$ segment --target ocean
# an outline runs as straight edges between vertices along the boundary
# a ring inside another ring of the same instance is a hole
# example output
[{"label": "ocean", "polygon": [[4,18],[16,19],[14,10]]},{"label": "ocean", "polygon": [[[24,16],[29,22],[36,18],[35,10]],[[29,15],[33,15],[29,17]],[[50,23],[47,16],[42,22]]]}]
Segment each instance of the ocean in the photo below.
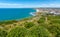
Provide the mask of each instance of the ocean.
[{"label": "ocean", "polygon": [[37,11],[33,8],[0,8],[0,21],[8,20],[12,20],[25,18],[33,15],[30,14],[30,12],[35,12]]}]

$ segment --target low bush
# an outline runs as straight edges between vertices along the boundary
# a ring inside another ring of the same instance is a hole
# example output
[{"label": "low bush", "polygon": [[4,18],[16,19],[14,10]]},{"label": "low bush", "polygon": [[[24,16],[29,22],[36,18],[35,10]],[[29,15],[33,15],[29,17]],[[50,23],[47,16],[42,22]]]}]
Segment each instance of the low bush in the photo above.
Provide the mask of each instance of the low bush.
[{"label": "low bush", "polygon": [[0,37],[6,37],[7,36],[7,32],[5,30],[1,29],[0,30]]},{"label": "low bush", "polygon": [[45,22],[45,18],[43,17],[41,18],[36,22],[40,23],[44,23]]},{"label": "low bush", "polygon": [[22,27],[17,27],[13,29],[12,29],[7,36],[8,37],[25,37],[27,33],[27,29]]},{"label": "low bush", "polygon": [[52,37],[51,33],[44,27],[42,26],[34,26],[36,27],[32,27],[31,31],[31,35],[34,37]]},{"label": "low bush", "polygon": [[32,22],[27,22],[29,23],[25,23],[25,27],[28,28],[30,28],[34,26],[35,24]]}]

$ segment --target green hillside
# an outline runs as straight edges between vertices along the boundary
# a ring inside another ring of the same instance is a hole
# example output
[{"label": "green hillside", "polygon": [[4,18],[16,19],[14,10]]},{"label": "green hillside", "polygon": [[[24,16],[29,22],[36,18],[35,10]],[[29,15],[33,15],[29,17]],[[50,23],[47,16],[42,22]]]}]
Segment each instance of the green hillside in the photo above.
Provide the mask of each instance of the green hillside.
[{"label": "green hillside", "polygon": [[45,16],[39,15],[35,16],[32,17],[28,18],[27,18],[20,20],[17,21],[17,20],[8,21],[0,22],[0,37],[60,37],[60,16],[48,15],[47,16],[43,15]]}]

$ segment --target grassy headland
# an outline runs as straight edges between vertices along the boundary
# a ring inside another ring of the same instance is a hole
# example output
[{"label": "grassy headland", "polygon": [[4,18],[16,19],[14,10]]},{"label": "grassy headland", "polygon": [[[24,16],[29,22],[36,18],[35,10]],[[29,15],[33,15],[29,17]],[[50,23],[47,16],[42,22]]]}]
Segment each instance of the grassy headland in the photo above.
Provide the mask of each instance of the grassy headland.
[{"label": "grassy headland", "polygon": [[8,21],[0,22],[0,37],[60,37],[60,16],[46,15],[48,16],[43,15],[45,16],[39,14],[39,15],[31,17],[32,18],[26,18],[21,20],[15,21],[17,20]]}]

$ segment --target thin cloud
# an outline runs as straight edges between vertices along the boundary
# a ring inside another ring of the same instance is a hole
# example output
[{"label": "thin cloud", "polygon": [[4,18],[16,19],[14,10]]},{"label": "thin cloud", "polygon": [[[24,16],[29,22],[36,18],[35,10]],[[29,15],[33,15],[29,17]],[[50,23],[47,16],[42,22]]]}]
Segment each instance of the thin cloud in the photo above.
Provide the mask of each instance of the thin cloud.
[{"label": "thin cloud", "polygon": [[22,4],[10,3],[0,3],[0,8],[17,8],[21,6],[22,6]]},{"label": "thin cloud", "polygon": [[60,4],[41,4],[41,7],[60,7]]},{"label": "thin cloud", "polygon": [[56,3],[52,4],[51,3],[49,4],[36,4],[38,5],[34,4],[23,4],[11,3],[0,3],[0,8],[31,8],[42,7],[60,7],[60,4],[54,4]]}]

